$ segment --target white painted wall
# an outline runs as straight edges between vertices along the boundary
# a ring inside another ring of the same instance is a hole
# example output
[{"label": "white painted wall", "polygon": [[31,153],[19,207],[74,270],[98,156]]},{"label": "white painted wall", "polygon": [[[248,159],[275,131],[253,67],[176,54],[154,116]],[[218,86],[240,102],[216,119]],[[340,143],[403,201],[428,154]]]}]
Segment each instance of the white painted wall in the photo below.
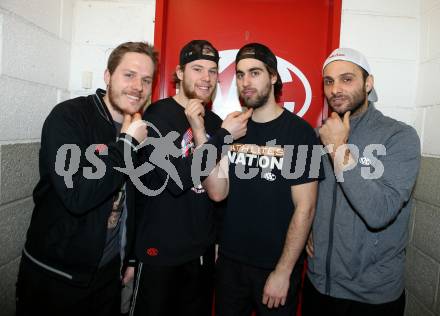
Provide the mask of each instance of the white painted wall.
[{"label": "white painted wall", "polygon": [[[155,7],[155,0],[110,0],[106,1],[68,0],[0,0],[0,142],[22,142],[39,140],[43,123],[49,112],[57,103],[77,95],[89,94],[99,87],[104,87],[103,76],[106,61],[111,50],[121,42],[144,40],[153,43]],[[84,72],[92,72],[92,89],[83,89],[81,79]]]},{"label": "white painted wall", "polygon": [[375,86],[379,96],[379,102],[375,105],[385,114],[407,123],[415,127],[420,135],[422,143],[422,154],[429,156],[440,157],[440,90],[440,0],[373,0],[369,1],[349,0],[343,0],[341,46],[349,46],[363,51],[369,60],[375,76]]},{"label": "white painted wall", "polygon": [[[71,74],[70,79],[70,88],[72,96],[79,95],[84,95],[92,93],[98,88],[105,88],[103,76],[109,54],[118,44],[128,41],[146,41],[150,43],[154,43],[154,34],[155,0],[142,0],[97,1],[79,0],[75,2],[73,24],[72,55],[70,70]],[[83,88],[83,84],[82,80],[84,73],[91,73],[92,79],[92,87],[88,89]]]},{"label": "white painted wall", "polygon": [[417,114],[416,127],[422,138],[422,150],[425,155],[440,157],[440,58],[440,0],[421,0],[420,29],[420,50],[419,48],[420,60],[418,74],[417,90],[415,106]]},{"label": "white painted wall", "polygon": [[377,0],[371,1],[343,0],[343,4],[340,45],[357,49],[365,54],[370,64],[375,80],[375,87],[379,96],[379,100],[375,105],[385,114],[414,126],[415,120],[415,103],[418,61],[419,23],[419,1],[411,0]]},{"label": "white painted wall", "polygon": [[42,123],[52,107],[60,101],[68,97],[69,70],[70,62],[71,20],[73,9],[73,0],[1,0],[0,6],[0,142],[9,142],[26,141],[40,138]]}]

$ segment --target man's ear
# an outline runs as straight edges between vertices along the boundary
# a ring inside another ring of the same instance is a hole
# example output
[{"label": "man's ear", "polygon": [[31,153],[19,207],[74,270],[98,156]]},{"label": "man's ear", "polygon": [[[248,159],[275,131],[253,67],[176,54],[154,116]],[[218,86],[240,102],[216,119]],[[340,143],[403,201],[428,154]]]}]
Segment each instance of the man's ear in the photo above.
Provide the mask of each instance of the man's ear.
[{"label": "man's ear", "polygon": [[271,74],[271,82],[273,86],[277,81],[278,77],[277,78],[277,74]]},{"label": "man's ear", "polygon": [[106,69],[104,75],[104,80],[106,85],[108,86],[110,82],[110,79],[111,75],[108,69]]},{"label": "man's ear", "polygon": [[179,65],[177,65],[176,68],[176,74],[177,78],[181,81],[183,80],[183,70],[181,66]]},{"label": "man's ear", "polygon": [[374,85],[374,79],[373,75],[369,75],[366,79],[365,85],[367,93],[368,93],[373,89]]}]

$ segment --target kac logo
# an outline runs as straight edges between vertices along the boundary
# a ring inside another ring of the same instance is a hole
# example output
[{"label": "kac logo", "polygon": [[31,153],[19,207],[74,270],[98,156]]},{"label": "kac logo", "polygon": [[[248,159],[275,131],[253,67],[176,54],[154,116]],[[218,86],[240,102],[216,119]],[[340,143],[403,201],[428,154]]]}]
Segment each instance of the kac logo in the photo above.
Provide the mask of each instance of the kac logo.
[{"label": "kac logo", "polygon": [[367,157],[360,157],[359,160],[360,164],[366,166],[370,166],[371,164],[371,160]]},{"label": "kac logo", "polygon": [[274,174],[270,172],[267,172],[263,174],[263,178],[268,181],[272,181],[276,180],[276,175],[274,175]]}]

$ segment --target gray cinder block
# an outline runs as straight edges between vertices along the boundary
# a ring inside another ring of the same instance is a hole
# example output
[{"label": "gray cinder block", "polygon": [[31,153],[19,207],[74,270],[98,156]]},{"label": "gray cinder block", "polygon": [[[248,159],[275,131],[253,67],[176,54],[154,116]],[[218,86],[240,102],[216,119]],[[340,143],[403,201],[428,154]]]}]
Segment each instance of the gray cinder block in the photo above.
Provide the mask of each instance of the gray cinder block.
[{"label": "gray cinder block", "polygon": [[33,207],[33,200],[30,198],[17,202],[11,203],[5,206],[0,206],[0,243],[1,247],[0,256],[0,266],[9,262],[20,255],[24,244],[26,232],[28,228]]},{"label": "gray cinder block", "polygon": [[39,179],[38,162],[38,154],[40,146],[40,142],[33,142],[31,143],[23,143],[7,144],[1,145],[1,158],[0,163],[1,173],[0,205],[31,196],[34,188]]},{"label": "gray cinder block", "polygon": [[414,195],[416,199],[435,205],[440,206],[440,180],[440,158],[426,157],[422,157],[420,170],[418,176]]},{"label": "gray cinder block", "polygon": [[439,232],[440,222],[440,207],[433,206],[420,201],[416,200],[416,205],[417,211],[415,215],[415,220],[413,236],[413,244],[419,249],[440,263],[440,236]]},{"label": "gray cinder block", "polygon": [[429,311],[418,302],[416,298],[409,293],[407,293],[406,297],[405,316],[434,316],[434,314]]},{"label": "gray cinder block", "polygon": [[409,292],[416,297],[419,302],[428,309],[432,310],[434,305],[437,286],[440,270],[440,264],[424,254],[416,248],[409,246],[407,250],[406,275],[406,287]]},{"label": "gray cinder block", "polygon": [[0,266],[0,314],[3,316],[15,316],[15,288],[17,277],[19,264],[21,256],[5,265]]}]

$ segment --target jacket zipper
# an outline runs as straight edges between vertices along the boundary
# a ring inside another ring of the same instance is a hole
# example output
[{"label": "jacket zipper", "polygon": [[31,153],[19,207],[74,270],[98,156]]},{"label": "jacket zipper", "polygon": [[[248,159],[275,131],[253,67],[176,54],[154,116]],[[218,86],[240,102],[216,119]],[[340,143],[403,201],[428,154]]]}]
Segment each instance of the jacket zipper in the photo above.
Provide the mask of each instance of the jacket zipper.
[{"label": "jacket zipper", "polygon": [[333,190],[333,198],[331,212],[330,216],[329,239],[328,247],[327,251],[326,260],[326,278],[325,291],[326,295],[330,295],[330,282],[331,258],[333,246],[334,224],[336,206],[337,184],[336,179],[335,182]]}]

